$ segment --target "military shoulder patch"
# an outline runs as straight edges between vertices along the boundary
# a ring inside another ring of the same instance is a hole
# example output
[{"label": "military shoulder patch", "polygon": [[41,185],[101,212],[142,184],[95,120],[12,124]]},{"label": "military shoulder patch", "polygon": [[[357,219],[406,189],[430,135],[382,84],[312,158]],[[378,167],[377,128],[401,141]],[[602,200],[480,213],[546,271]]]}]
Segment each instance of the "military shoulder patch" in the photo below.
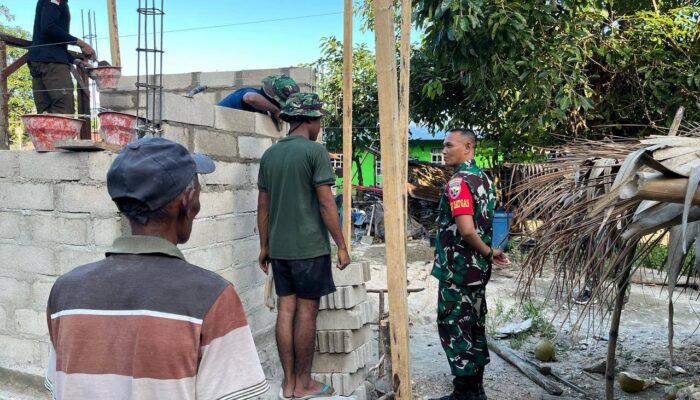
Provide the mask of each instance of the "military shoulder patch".
[{"label": "military shoulder patch", "polygon": [[452,178],[448,183],[448,191],[450,198],[455,199],[460,195],[463,181],[461,177],[455,177],[457,178]]}]

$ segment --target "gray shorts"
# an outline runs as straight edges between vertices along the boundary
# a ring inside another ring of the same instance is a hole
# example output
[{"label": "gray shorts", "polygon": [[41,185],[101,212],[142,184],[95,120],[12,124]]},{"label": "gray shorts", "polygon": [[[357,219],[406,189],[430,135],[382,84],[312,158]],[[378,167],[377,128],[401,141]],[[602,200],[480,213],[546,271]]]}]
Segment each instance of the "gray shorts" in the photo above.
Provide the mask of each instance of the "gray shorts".
[{"label": "gray shorts", "polygon": [[271,262],[276,292],[278,296],[282,296],[295,295],[300,298],[309,299],[316,299],[336,291],[332,275],[330,254],[313,258],[298,260],[292,260],[272,259]]}]

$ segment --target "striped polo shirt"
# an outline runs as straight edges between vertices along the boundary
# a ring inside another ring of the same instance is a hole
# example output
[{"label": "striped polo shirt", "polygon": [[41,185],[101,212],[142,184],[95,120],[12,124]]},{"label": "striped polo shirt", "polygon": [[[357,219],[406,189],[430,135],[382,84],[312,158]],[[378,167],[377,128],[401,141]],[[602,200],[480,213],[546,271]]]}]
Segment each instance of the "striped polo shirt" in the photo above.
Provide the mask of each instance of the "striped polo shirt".
[{"label": "striped polo shirt", "polygon": [[188,263],[176,246],[166,240],[150,236],[126,236],[116,240],[112,249],[104,260],[78,267],[57,279],[49,298],[47,315],[50,338],[50,358],[46,384],[55,399],[197,399],[226,400],[251,398],[266,392],[269,388],[262,369],[240,299],[232,285],[219,275]]}]

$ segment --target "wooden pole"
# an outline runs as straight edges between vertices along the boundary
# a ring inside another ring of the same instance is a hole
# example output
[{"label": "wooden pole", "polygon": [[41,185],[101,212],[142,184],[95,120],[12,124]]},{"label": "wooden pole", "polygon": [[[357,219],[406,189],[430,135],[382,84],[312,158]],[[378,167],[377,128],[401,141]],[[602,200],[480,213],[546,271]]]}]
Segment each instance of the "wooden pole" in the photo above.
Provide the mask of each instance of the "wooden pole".
[{"label": "wooden pole", "polygon": [[[401,135],[402,142],[400,147],[402,160],[408,160],[408,137],[409,115],[409,104],[410,92],[409,88],[410,78],[410,42],[411,18],[411,0],[402,0],[401,5],[400,47],[399,105],[399,131]],[[408,176],[408,168],[403,169],[402,181],[407,182]],[[407,201],[407,196],[404,204],[404,213],[408,214]]]},{"label": "wooden pole", "polygon": [[112,66],[119,67],[121,66],[118,29],[116,6],[116,0],[107,0],[107,7],[108,11],[110,42],[111,56]]},{"label": "wooden pole", "polygon": [[351,255],[352,237],[352,229],[351,214],[352,206],[351,202],[352,192],[352,105],[353,99],[352,86],[353,82],[352,65],[353,56],[352,29],[353,7],[352,0],[344,0],[344,31],[343,64],[343,77],[344,81],[343,90],[343,217],[342,226],[348,252]]},{"label": "wooden pole", "polygon": [[406,202],[406,182],[404,178],[408,160],[400,149],[405,140],[406,132],[399,131],[398,108],[397,66],[395,57],[394,12],[391,0],[374,0],[375,19],[376,63],[379,104],[381,147],[382,166],[384,181],[383,195],[386,250],[387,280],[389,311],[392,368],[392,386],[397,399],[412,399],[411,387],[408,336],[407,290],[406,279],[406,214],[403,206]]},{"label": "wooden pole", "polygon": [[6,150],[9,149],[9,126],[8,89],[7,81],[9,74],[6,70],[7,66],[7,47],[5,41],[0,41],[0,71],[2,71],[0,78],[0,149]]}]

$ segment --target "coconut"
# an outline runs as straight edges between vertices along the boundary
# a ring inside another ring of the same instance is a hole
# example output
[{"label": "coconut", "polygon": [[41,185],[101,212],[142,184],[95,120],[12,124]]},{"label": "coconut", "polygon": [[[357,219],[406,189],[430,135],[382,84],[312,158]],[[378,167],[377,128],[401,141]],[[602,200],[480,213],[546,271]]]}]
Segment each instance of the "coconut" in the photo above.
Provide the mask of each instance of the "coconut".
[{"label": "coconut", "polygon": [[535,357],[539,360],[545,362],[554,360],[555,355],[555,351],[553,343],[547,339],[542,339],[535,345],[534,350]]},{"label": "coconut", "polygon": [[644,390],[646,381],[637,375],[633,373],[629,372],[620,372],[618,376],[618,382],[620,387],[623,391],[629,393],[636,393]]}]

